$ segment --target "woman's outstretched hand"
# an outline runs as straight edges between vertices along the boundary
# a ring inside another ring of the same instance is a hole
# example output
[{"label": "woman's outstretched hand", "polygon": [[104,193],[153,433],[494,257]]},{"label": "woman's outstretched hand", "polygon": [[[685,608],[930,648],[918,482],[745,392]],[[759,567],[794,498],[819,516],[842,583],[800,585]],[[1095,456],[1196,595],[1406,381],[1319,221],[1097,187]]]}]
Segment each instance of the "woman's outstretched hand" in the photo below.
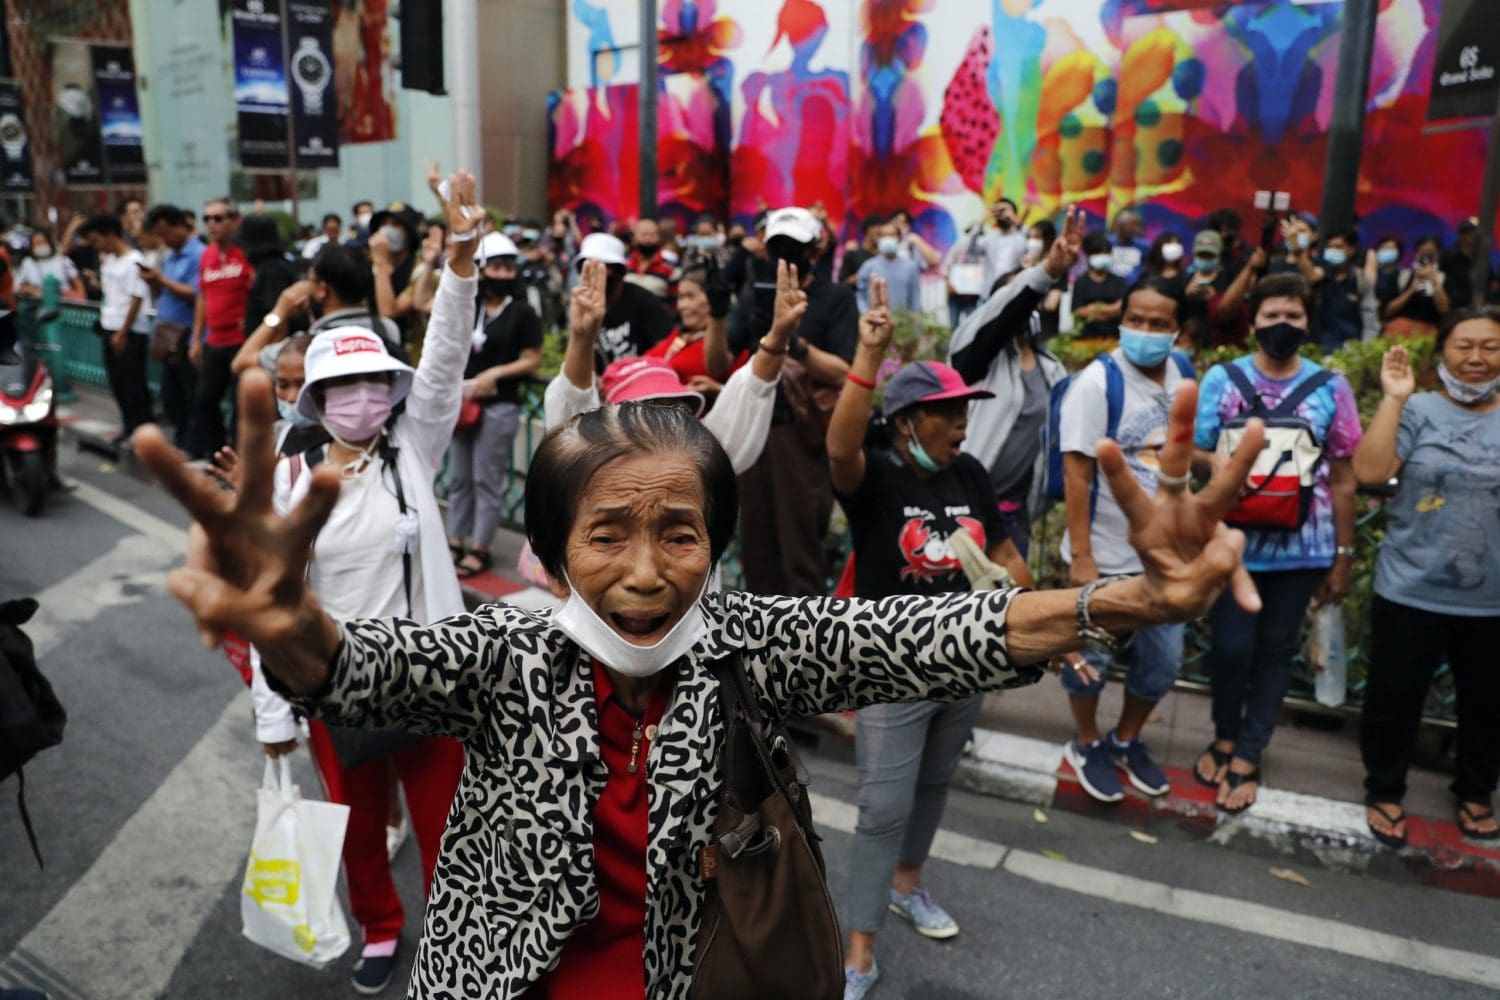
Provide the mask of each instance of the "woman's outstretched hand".
[{"label": "woman's outstretched hand", "polygon": [[1237,502],[1256,455],[1264,446],[1264,426],[1257,420],[1251,421],[1239,447],[1203,490],[1195,494],[1187,490],[1187,478],[1193,453],[1193,433],[1198,394],[1196,382],[1180,385],[1173,399],[1166,442],[1159,452],[1158,488],[1154,498],[1142,488],[1127,465],[1120,447],[1112,441],[1101,442],[1097,451],[1098,464],[1129,523],[1129,541],[1142,561],[1144,572],[1138,582],[1142,614],[1157,621],[1184,621],[1204,614],[1227,585],[1245,610],[1253,612],[1260,610],[1260,597],[1242,561],[1244,533],[1225,527],[1223,517]]},{"label": "woman's outstretched hand", "polygon": [[310,692],[322,687],[339,641],[339,630],[306,585],[305,576],[314,541],[339,495],[339,473],[325,464],[312,471],[308,495],[287,517],[276,514],[272,502],[275,461],[273,395],[269,377],[257,368],[241,376],[239,387],[239,492],[227,494],[208,476],[188,466],[184,456],[170,445],[154,425],[143,426],[133,438],[136,454],[192,517],[186,566],[167,576],[168,590],[189,608],[205,647],[217,647],[226,630],[233,630],[258,648],[267,669],[295,692]]}]

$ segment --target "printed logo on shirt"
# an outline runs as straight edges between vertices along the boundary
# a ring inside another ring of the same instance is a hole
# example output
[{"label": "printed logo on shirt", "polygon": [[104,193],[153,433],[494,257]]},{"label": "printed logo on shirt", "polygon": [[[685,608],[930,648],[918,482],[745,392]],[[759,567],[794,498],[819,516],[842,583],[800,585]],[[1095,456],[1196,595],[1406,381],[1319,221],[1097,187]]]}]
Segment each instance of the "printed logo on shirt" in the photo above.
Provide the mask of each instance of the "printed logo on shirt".
[{"label": "printed logo on shirt", "polygon": [[386,353],[381,342],[369,337],[357,336],[339,338],[333,346],[336,356],[341,356],[354,353],[371,352],[382,354]]},{"label": "printed logo on shirt", "polygon": [[205,282],[216,282],[216,281],[237,279],[246,273],[246,266],[239,261],[231,259],[219,266],[205,269],[202,273],[201,280]]},{"label": "printed logo on shirt", "polygon": [[612,361],[630,356],[633,352],[631,341],[631,324],[627,322],[615,327],[601,330],[596,343],[598,352],[606,359]]},{"label": "printed logo on shirt", "polygon": [[[899,573],[902,580],[930,581],[962,572],[961,564],[945,536],[930,526],[936,518],[932,513],[921,508],[907,506],[903,512],[908,518],[898,536],[898,546],[907,564]],[[987,548],[985,528],[980,521],[968,515],[971,509],[966,505],[946,508],[943,512],[971,535],[982,549]]]}]

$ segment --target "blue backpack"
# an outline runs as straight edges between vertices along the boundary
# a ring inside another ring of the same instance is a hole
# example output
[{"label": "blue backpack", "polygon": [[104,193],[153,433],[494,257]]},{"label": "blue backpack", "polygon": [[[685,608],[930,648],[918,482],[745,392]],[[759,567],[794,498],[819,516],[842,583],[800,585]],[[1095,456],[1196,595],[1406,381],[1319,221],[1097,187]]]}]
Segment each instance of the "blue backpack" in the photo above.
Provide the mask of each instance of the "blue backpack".
[{"label": "blue backpack", "polygon": [[[1060,380],[1051,387],[1047,422],[1044,429],[1044,446],[1047,457],[1046,476],[1043,493],[1047,500],[1061,502],[1065,500],[1063,458],[1059,442],[1062,404],[1072,380],[1078,372]],[[1123,375],[1111,353],[1098,355],[1096,362],[1104,365],[1107,415],[1105,436],[1112,439],[1116,437],[1124,403],[1124,384]],[[1196,379],[1196,371],[1189,356],[1181,352],[1173,351],[1170,357],[1184,378]],[[1098,479],[1096,470],[1090,496],[1090,518],[1092,519],[1097,499]]]}]

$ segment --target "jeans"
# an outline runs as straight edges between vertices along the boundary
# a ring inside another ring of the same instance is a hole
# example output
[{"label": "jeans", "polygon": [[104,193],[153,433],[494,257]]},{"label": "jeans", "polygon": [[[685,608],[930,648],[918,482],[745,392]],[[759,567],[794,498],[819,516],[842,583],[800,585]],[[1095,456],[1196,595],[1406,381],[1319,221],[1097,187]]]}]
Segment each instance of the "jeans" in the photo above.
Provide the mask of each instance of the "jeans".
[{"label": "jeans", "polygon": [[927,858],[944,810],[948,789],[973,726],[979,718],[983,696],[977,695],[950,704],[932,701],[874,705],[857,711],[856,758],[859,785],[856,799],[859,812],[850,861],[851,888],[848,912],[849,927],[856,932],[877,933],[887,915],[893,873],[897,863],[920,867]]},{"label": "jeans", "polygon": [[147,377],[148,337],[132,333],[126,335],[124,350],[116,352],[109,342],[114,333],[106,330],[103,345],[104,363],[110,389],[120,411],[124,433],[128,436],[138,427],[153,420],[152,403]]},{"label": "jeans", "polygon": [[1458,724],[1456,742],[1456,777],[1450,788],[1461,802],[1487,802],[1497,786],[1500,768],[1500,673],[1496,669],[1496,653],[1500,648],[1500,617],[1469,617],[1434,613],[1374,596],[1371,609],[1373,631],[1360,734],[1361,753],[1366,770],[1365,787],[1369,803],[1400,803],[1406,791],[1406,776],[1429,685],[1445,655],[1455,681]]},{"label": "jeans", "polygon": [[477,547],[488,548],[504,514],[512,447],[519,428],[520,408],[516,403],[492,403],[484,407],[478,427],[456,431],[450,446],[449,518],[450,536],[469,541]]},{"label": "jeans", "polygon": [[1082,655],[1100,675],[1100,680],[1091,683],[1080,680],[1076,671],[1064,669],[1059,677],[1067,694],[1096,699],[1105,686],[1105,674],[1112,660],[1126,668],[1125,685],[1128,692],[1145,701],[1158,702],[1171,690],[1180,672],[1185,628],[1184,624],[1164,624],[1138,630],[1129,645],[1113,656],[1086,650]]},{"label": "jeans", "polygon": [[186,451],[192,447],[192,415],[196,384],[196,370],[189,361],[184,359],[164,361],[161,366],[161,402],[165,417],[173,427],[173,443],[180,449]]},{"label": "jeans", "polygon": [[1234,755],[1249,764],[1258,766],[1276,725],[1289,680],[1302,623],[1311,600],[1328,572],[1322,569],[1255,572],[1251,574],[1263,602],[1259,614],[1244,611],[1227,588],[1209,612],[1213,640],[1208,655],[1216,739],[1234,742]]},{"label": "jeans", "polygon": [[[235,388],[237,380],[230,369],[239,347],[220,347],[204,344],[199,367],[191,421],[193,438],[192,458],[209,458],[227,441],[222,406],[223,400],[228,396],[233,414]],[[233,434],[235,418],[231,415],[229,434]]]}]

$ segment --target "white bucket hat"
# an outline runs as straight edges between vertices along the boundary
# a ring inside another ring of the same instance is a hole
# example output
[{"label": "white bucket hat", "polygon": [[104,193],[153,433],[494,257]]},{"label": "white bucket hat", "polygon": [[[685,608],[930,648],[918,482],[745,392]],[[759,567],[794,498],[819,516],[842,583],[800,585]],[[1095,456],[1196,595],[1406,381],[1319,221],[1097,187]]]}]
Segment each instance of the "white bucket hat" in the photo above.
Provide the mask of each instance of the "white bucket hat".
[{"label": "white bucket hat", "polygon": [[304,363],[306,380],[297,400],[297,410],[305,419],[319,421],[322,416],[311,390],[318,383],[346,376],[383,372],[392,372],[391,401],[393,407],[406,398],[412,384],[415,369],[389,354],[382,339],[369,328],[350,326],[337,328],[314,337],[306,352]]},{"label": "white bucket hat", "polygon": [[513,241],[503,233],[493,232],[484,237],[481,241],[476,255],[479,266],[483,266],[492,260],[506,257],[515,258],[519,257],[519,250]]},{"label": "white bucket hat", "polygon": [[581,270],[583,260],[597,260],[607,265],[627,265],[627,251],[623,241],[607,233],[592,233],[585,237],[580,244],[577,256],[578,266]]}]

